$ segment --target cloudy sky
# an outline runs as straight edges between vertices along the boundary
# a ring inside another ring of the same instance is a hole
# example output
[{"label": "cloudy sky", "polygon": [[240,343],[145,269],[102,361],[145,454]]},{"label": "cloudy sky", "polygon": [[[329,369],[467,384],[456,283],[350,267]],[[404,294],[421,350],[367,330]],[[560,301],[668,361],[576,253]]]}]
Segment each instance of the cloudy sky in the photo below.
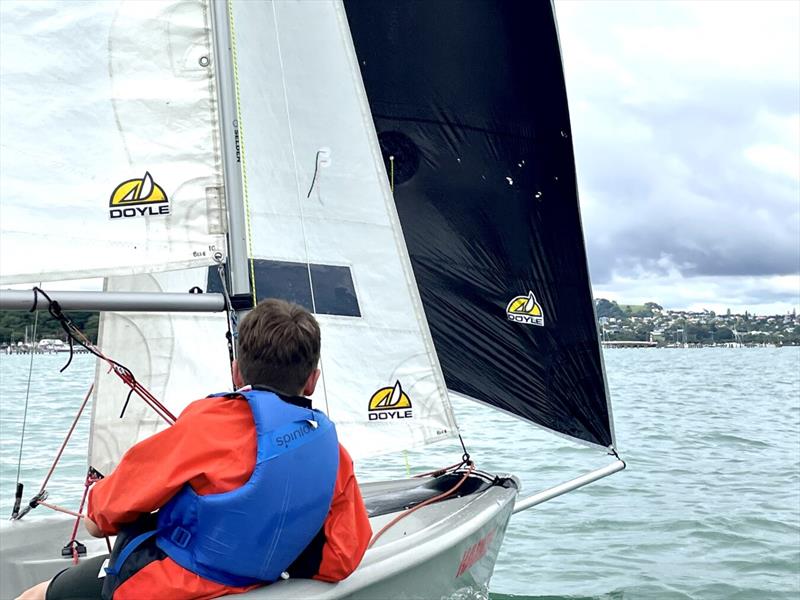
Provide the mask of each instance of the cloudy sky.
[{"label": "cloudy sky", "polygon": [[668,307],[779,313],[800,307],[800,3],[792,0],[757,2],[709,0],[693,2],[557,0],[556,7],[569,95],[582,210],[595,296],[635,303],[652,300]]}]

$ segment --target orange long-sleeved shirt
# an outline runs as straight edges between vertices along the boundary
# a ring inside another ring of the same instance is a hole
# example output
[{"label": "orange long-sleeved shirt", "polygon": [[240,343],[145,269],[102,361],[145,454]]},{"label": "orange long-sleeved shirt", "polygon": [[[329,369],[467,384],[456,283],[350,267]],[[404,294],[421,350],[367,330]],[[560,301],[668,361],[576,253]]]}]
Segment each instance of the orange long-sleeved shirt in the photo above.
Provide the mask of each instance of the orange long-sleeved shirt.
[{"label": "orange long-sleeved shirt", "polygon": [[[195,401],[186,408],[173,426],[133,446],[123,457],[116,469],[108,476],[94,485],[89,496],[88,515],[105,534],[114,535],[124,525],[161,507],[187,483],[200,495],[226,492],[238,488],[249,479],[255,466],[257,442],[254,420],[248,403],[241,398],[215,397]],[[333,582],[346,578],[360,563],[371,536],[371,529],[354,473],[352,459],[340,444],[339,468],[331,508],[324,524],[325,542],[322,551],[322,559],[316,579]],[[203,599],[244,592],[259,586],[231,587],[207,580],[183,568],[168,558],[148,564],[119,587],[114,594],[115,600],[139,599],[153,596],[178,600]]]}]

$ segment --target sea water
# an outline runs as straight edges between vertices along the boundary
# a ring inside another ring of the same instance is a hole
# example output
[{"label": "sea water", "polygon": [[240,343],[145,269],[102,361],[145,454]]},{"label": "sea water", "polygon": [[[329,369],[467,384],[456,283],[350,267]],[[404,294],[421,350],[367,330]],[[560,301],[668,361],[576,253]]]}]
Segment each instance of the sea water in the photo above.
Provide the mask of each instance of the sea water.
[{"label": "sea water", "polygon": [[[492,598],[711,599],[796,599],[800,597],[800,348],[617,349],[606,351],[605,361],[612,400],[618,447],[629,468],[622,472],[512,517],[491,584]],[[523,494],[535,492],[609,463],[612,459],[596,449],[581,446],[479,405],[454,397],[453,403],[467,448],[481,470],[514,473],[523,483]],[[62,355],[34,356],[20,478],[26,485],[26,499],[39,486],[95,373],[91,356],[76,356],[66,373],[57,373],[66,358]],[[31,356],[0,356],[0,516],[10,514]],[[428,470],[456,462],[462,453],[457,443],[443,443],[418,451],[373,459],[357,465],[359,479],[372,480]],[[79,503],[85,469],[88,419],[81,421],[49,488],[53,502],[74,507]]]}]

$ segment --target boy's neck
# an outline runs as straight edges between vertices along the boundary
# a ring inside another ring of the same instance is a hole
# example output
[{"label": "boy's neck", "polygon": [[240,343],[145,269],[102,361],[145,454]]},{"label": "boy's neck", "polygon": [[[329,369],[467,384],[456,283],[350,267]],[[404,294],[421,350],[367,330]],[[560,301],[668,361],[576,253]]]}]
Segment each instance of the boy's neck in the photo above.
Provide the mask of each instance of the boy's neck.
[{"label": "boy's neck", "polygon": [[244,391],[248,389],[271,392],[279,396],[283,401],[302,408],[312,408],[312,403],[310,399],[299,394],[289,394],[262,384],[255,384],[253,385],[247,385],[236,391]]}]

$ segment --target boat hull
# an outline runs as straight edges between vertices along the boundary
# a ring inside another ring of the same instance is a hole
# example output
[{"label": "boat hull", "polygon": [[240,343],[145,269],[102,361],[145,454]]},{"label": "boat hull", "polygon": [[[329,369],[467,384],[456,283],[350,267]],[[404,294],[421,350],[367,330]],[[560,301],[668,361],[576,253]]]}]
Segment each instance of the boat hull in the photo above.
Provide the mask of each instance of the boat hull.
[{"label": "boat hull", "polygon": [[[335,584],[299,579],[282,581],[237,597],[257,600],[315,598],[324,599],[429,598],[487,598],[490,580],[517,494],[516,481],[507,479],[505,485],[492,485],[481,491],[431,504],[414,512],[390,528],[367,553],[357,571],[344,581]],[[0,531],[0,598],[13,597],[25,588],[47,579],[70,565],[71,561],[60,557],[61,548],[70,536],[74,520],[59,516],[2,523]],[[421,481],[419,479],[363,484],[361,490],[369,507],[371,500],[413,490]],[[81,539],[87,546],[89,556],[104,554],[107,550],[104,540],[86,540],[85,534]],[[398,515],[398,510],[371,517],[372,531],[377,531]]]}]

